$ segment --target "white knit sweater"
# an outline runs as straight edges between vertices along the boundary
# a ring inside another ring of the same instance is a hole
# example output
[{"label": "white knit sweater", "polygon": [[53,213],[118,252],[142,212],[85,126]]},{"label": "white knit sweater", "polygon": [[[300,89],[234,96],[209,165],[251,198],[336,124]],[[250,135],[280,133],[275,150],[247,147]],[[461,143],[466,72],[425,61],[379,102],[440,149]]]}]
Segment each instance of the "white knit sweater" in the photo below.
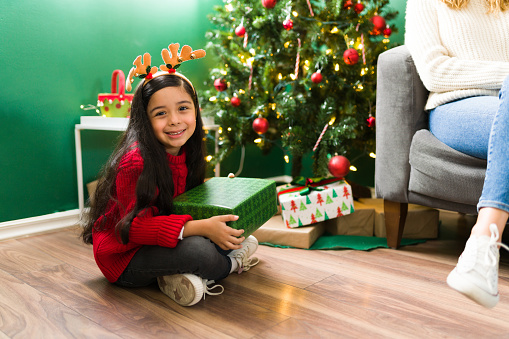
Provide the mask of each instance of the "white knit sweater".
[{"label": "white knit sweater", "polygon": [[419,75],[430,94],[425,109],[431,109],[448,102],[471,96],[486,95],[497,96],[503,81],[509,74],[509,11],[488,13],[483,0],[470,0],[468,5],[460,10],[451,9],[438,0],[407,0],[405,42],[415,62]]}]

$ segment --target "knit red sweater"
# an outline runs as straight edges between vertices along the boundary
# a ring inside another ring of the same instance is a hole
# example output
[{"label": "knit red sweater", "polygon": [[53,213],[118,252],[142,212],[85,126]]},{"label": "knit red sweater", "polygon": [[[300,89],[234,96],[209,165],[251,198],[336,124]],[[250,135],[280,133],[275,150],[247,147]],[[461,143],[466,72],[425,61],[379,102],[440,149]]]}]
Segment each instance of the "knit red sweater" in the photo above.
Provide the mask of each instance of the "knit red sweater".
[{"label": "knit red sweater", "polygon": [[[133,220],[130,228],[128,244],[122,244],[115,233],[115,224],[134,208],[136,200],[135,190],[137,181],[143,169],[143,160],[137,147],[124,155],[121,160],[118,169],[115,186],[115,200],[111,200],[106,209],[106,213],[97,220],[94,226],[100,226],[105,218],[105,223],[99,230],[93,229],[93,250],[96,263],[108,281],[115,282],[123,272],[134,255],[143,245],[154,245],[168,247],[175,247],[178,242],[178,237],[184,224],[193,218],[189,215],[180,215],[158,216],[158,209],[154,207],[148,208],[140,212]],[[175,156],[167,154],[168,161],[172,172],[175,191],[174,197],[185,191],[187,172],[185,152],[181,155]]]}]

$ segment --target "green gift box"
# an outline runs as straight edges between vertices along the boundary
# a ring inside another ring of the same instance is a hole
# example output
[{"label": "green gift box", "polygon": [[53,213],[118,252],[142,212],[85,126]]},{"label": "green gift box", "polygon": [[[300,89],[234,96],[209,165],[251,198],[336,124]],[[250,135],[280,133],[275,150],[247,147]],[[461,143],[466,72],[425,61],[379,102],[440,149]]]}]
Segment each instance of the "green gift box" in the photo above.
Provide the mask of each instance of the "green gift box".
[{"label": "green gift box", "polygon": [[232,178],[222,177],[214,177],[204,183],[176,197],[173,202],[175,214],[189,214],[196,220],[209,218],[213,216],[229,214],[238,215],[239,219],[235,221],[228,222],[229,226],[236,229],[245,229],[243,236],[248,237],[250,235],[273,216],[277,211],[277,198],[275,182],[271,180],[239,177]]}]

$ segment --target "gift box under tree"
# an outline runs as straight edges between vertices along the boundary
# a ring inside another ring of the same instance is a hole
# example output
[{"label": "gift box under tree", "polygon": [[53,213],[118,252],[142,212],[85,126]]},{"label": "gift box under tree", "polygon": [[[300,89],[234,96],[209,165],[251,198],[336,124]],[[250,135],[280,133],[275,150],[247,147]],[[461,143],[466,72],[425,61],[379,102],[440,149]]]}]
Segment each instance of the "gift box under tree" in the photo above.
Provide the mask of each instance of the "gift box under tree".
[{"label": "gift box under tree", "polygon": [[214,177],[202,184],[176,197],[173,202],[175,214],[189,214],[196,220],[209,218],[213,216],[229,214],[238,215],[240,219],[226,223],[231,227],[237,229],[244,229],[243,236],[247,237],[272,217],[277,211],[277,199],[275,182],[271,180],[250,178],[239,178]]},{"label": "gift box under tree", "polygon": [[354,209],[353,199],[351,187],[345,180],[337,178],[319,179],[309,179],[299,178],[290,184],[284,185],[277,188],[279,202],[281,206],[281,213],[286,226],[290,228],[313,224],[322,221],[353,213]]}]

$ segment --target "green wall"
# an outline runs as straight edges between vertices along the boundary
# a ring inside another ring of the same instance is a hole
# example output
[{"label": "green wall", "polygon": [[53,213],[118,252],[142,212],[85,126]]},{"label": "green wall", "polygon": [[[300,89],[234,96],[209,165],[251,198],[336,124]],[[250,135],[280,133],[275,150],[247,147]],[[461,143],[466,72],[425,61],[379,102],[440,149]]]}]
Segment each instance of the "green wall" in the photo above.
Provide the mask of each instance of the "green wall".
[{"label": "green wall", "polygon": [[[204,34],[211,26],[205,15],[211,13],[214,5],[222,4],[222,0],[193,0],[179,1],[157,0],[90,0],[82,1],[60,0],[18,0],[0,2],[0,57],[3,62],[3,79],[0,92],[0,119],[2,126],[0,141],[0,222],[74,209],[78,207],[74,139],[74,125],[78,123],[81,115],[94,115],[92,111],[82,111],[79,105],[96,103],[98,93],[110,91],[111,72],[119,68],[127,74],[135,56],[146,51],[157,59],[162,48],[174,41],[189,44],[195,49],[206,45]],[[110,153],[119,135],[115,132],[82,131],[84,174],[85,183],[92,180]],[[281,156],[276,149],[264,157],[256,148],[248,147],[243,175],[273,176],[285,171]],[[199,91],[209,68],[213,67],[213,58],[206,58],[184,66],[183,70]],[[222,172],[236,172],[240,152],[235,152],[223,165]],[[405,0],[392,0],[394,8],[404,7]]]}]

